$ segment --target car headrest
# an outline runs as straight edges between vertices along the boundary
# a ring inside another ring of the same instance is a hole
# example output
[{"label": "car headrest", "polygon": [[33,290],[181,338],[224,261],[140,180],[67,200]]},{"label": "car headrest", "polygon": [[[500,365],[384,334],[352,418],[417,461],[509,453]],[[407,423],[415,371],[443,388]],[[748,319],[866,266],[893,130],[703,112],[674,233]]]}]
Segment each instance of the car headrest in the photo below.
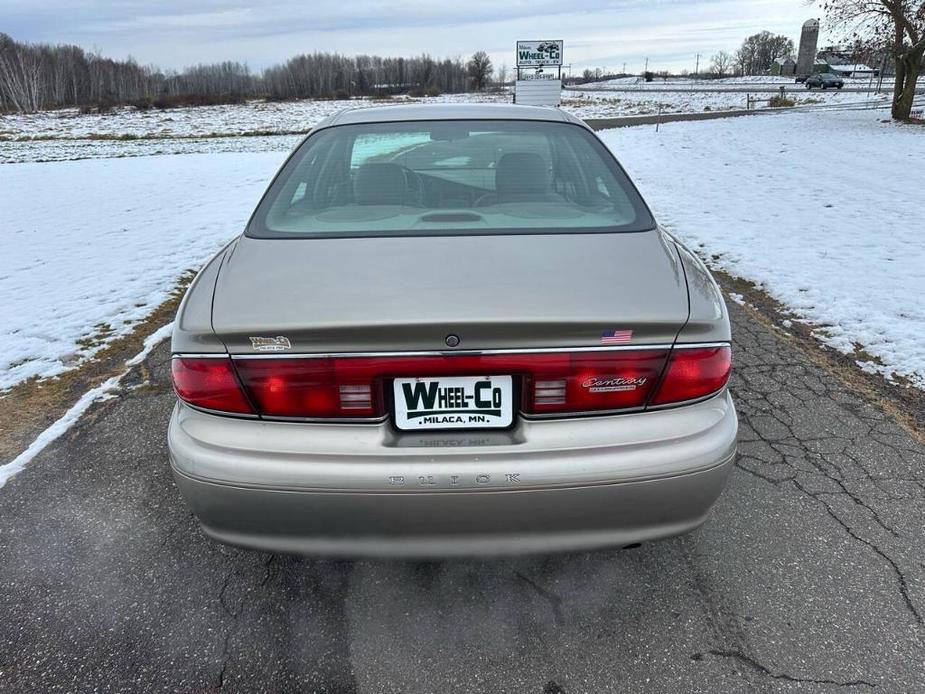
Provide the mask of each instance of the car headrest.
[{"label": "car headrest", "polygon": [[363,205],[400,205],[404,203],[404,194],[406,186],[404,172],[399,165],[391,163],[368,163],[360,166],[354,180],[354,196],[357,203]]},{"label": "car headrest", "polygon": [[535,153],[523,152],[505,154],[499,159],[495,173],[495,180],[496,192],[499,199],[514,197],[533,196],[541,196],[548,192],[550,181],[550,176],[544,159]]}]

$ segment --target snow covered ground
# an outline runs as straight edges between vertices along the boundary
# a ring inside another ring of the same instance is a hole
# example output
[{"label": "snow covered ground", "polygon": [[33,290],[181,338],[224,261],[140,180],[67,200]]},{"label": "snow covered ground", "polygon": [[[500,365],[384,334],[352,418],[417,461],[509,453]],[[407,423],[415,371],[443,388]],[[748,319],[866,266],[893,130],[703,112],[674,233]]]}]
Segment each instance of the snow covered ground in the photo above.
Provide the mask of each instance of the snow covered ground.
[{"label": "snow covered ground", "polygon": [[94,404],[100,401],[116,397],[123,379],[129,372],[132,367],[144,361],[153,349],[165,340],[169,339],[173,328],[173,322],[161,327],[145,339],[141,351],[125,362],[125,368],[120,374],[113,376],[82,394],[80,398],[59,418],[39,434],[28,447],[8,463],[0,464],[0,488],[4,487],[11,478],[23,470],[28,463],[49,444],[61,436]]},{"label": "snow covered ground", "polygon": [[[667,88],[686,88],[720,90],[739,89],[744,87],[767,88],[775,88],[782,85],[788,87],[802,88],[802,85],[795,82],[795,78],[791,76],[779,76],[762,75],[758,76],[744,76],[715,79],[694,79],[687,77],[670,77],[666,79],[656,76],[650,83],[638,76],[630,76],[587,83],[583,86],[590,88],[609,88],[630,89],[635,88],[655,90]],[[871,82],[869,78],[857,78],[845,77],[845,86],[866,89]],[[874,78],[873,85],[878,82]]]},{"label": "snow covered ground", "polygon": [[[384,106],[409,102],[404,97],[385,101],[366,99],[344,100],[308,100],[272,103],[254,100],[245,104],[143,111],[124,106],[108,114],[81,114],[75,109],[0,116],[0,163],[27,161],[45,161],[102,156],[144,156],[156,152],[175,153],[198,151],[238,151],[245,146],[259,152],[267,142],[250,145],[214,142],[217,135],[226,138],[237,136],[305,132],[322,119],[345,108]],[[718,90],[710,92],[657,92],[658,85],[654,83],[640,92],[618,92],[564,90],[562,108],[582,118],[608,118],[633,115],[742,109],[746,107],[746,93]],[[864,94],[829,91],[809,93],[801,90],[791,96],[799,103],[827,105],[865,102],[867,98]],[[428,103],[510,102],[509,94],[451,94],[423,100]],[[887,95],[881,95],[874,100],[886,101]]]},{"label": "snow covered ground", "polygon": [[600,134],[630,172],[659,218],[715,266],[755,282],[793,310],[794,316],[818,326],[815,333],[826,343],[850,355],[858,345],[882,364],[867,362],[861,366],[889,377],[894,371],[925,389],[925,244],[922,240],[925,188],[916,176],[925,157],[925,128],[881,122],[885,112],[784,113],[778,116],[666,124],[657,133],[650,127],[606,131]]},{"label": "snow covered ground", "polygon": [[[879,122],[885,112],[806,113],[673,124],[606,131],[602,134],[641,187],[660,219],[720,268],[755,281],[793,309],[794,315],[817,325],[822,339],[849,353],[857,342],[884,364],[867,366],[888,375],[895,370],[925,388],[925,295],[921,291],[925,254],[921,233],[925,191],[919,184],[905,182],[897,173],[917,171],[925,154],[925,132],[920,128]],[[0,389],[29,377],[55,375],[94,352],[84,338],[122,334],[164,299],[184,270],[198,267],[213,251],[239,232],[267,182],[297,137],[257,138],[208,139],[209,143],[245,142],[274,151],[212,151],[208,153],[0,165],[0,237],[4,250],[0,273]],[[896,200],[906,202],[896,213]]]},{"label": "snow covered ground", "polygon": [[75,108],[29,114],[12,114],[0,117],[0,135],[10,140],[33,139],[66,139],[135,137],[160,138],[220,135],[238,135],[250,133],[277,133],[306,132],[316,123],[328,116],[347,108],[364,108],[416,102],[437,103],[479,103],[510,102],[510,96],[505,94],[446,94],[439,97],[415,100],[403,97],[381,100],[360,98],[348,100],[306,100],[278,102],[251,101],[241,104],[140,111],[132,107],[120,107],[107,114],[82,114]]},{"label": "snow covered ground", "polygon": [[167,298],[183,271],[197,268],[215,251],[240,232],[269,179],[285,155],[281,152],[265,153],[137,157],[122,159],[100,159],[40,164],[0,165],[0,243],[3,249],[0,278],[0,390],[33,376],[51,377],[92,354],[100,345],[86,345],[85,338],[116,338]]},{"label": "snow covered ground", "polygon": [[[751,108],[768,108],[768,99],[775,95],[770,93],[751,93],[727,90],[701,91],[696,90],[667,92],[656,89],[646,89],[635,91],[595,91],[589,90],[564,92],[562,107],[566,110],[571,110],[583,118],[604,118],[661,113],[688,113],[746,109],[748,99],[752,99]],[[786,93],[787,98],[793,100],[798,107],[865,105],[889,104],[889,96],[885,94],[867,96],[854,92],[821,91],[815,90],[810,93],[802,88],[796,91]]]},{"label": "snow covered ground", "polygon": [[[340,100],[306,100],[279,102],[250,101],[246,103],[186,108],[138,110],[132,107],[118,107],[108,114],[82,114],[74,108],[28,114],[13,114],[0,117],[0,134],[12,139],[112,137],[186,137],[217,134],[228,135],[258,132],[286,133],[296,131],[305,132],[321,119],[347,108],[373,107],[412,101],[403,97],[383,101],[368,99]],[[464,99],[469,102],[501,100],[491,95],[446,95],[425,101],[450,102]]]},{"label": "snow covered ground", "polygon": [[224,137],[216,138],[176,138],[145,140],[130,140],[56,139],[37,141],[20,141],[0,142],[0,165],[27,162],[51,162],[93,158],[145,157],[154,155],[177,154],[209,154],[235,152],[289,152],[302,139],[303,135]]}]

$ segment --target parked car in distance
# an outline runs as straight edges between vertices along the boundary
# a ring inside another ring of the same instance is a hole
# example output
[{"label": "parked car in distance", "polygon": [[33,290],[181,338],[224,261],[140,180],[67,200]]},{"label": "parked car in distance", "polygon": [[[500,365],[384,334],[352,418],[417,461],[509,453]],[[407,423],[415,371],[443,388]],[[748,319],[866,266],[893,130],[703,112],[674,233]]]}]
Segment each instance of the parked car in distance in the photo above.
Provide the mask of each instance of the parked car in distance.
[{"label": "parked car in distance", "polygon": [[214,257],[193,281],[179,309],[172,340],[172,377],[179,400],[169,421],[168,448],[175,480],[208,535],[222,542],[274,552],[351,556],[429,556],[504,554],[617,547],[687,532],[703,524],[733,465],[738,421],[727,385],[731,367],[730,321],[720,291],[701,261],[657,222],[612,153],[583,122],[557,109],[504,105],[404,105],[346,111],[317,124],[276,175],[242,234]]},{"label": "parked car in distance", "polygon": [[806,89],[820,88],[822,89],[833,88],[840,89],[844,87],[844,83],[843,79],[830,73],[820,73],[809,76],[805,81]]},{"label": "parked car in distance", "polygon": [[797,75],[795,78],[795,83],[805,83],[809,75]]}]

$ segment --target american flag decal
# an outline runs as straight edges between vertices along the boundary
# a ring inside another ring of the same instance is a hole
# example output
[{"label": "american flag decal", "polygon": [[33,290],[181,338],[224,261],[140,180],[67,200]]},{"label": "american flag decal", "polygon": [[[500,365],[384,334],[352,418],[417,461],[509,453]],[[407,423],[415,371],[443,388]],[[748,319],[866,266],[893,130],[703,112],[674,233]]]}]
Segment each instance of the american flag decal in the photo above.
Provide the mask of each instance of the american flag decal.
[{"label": "american flag decal", "polygon": [[630,342],[632,338],[633,332],[632,330],[613,330],[603,332],[601,336],[601,344],[604,345],[625,344]]}]

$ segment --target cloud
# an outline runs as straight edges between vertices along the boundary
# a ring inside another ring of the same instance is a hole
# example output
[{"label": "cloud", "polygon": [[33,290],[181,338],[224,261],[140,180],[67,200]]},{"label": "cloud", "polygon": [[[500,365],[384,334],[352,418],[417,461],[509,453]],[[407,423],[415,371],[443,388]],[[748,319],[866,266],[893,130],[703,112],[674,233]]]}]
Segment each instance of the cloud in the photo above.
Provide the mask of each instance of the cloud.
[{"label": "cloud", "polygon": [[640,71],[647,56],[651,70],[692,68],[698,52],[704,65],[716,50],[734,50],[746,35],[765,29],[793,37],[796,42],[802,21],[817,13],[802,0],[630,0],[562,2],[558,0],[468,0],[464,3],[400,0],[392,2],[318,0],[314,2],[283,0],[266,4],[248,0],[206,0],[194,3],[166,0],[154,4],[137,0],[110,2],[83,0],[4,0],[4,30],[19,40],[77,44],[117,58],[131,55],[144,64],[153,63],[165,68],[179,68],[196,63],[238,59],[258,69],[277,63],[295,54],[316,51],[335,51],[348,54],[466,56],[479,49],[487,50],[497,64],[513,64],[515,40],[527,38],[564,38],[566,59],[576,71],[589,66]]}]

